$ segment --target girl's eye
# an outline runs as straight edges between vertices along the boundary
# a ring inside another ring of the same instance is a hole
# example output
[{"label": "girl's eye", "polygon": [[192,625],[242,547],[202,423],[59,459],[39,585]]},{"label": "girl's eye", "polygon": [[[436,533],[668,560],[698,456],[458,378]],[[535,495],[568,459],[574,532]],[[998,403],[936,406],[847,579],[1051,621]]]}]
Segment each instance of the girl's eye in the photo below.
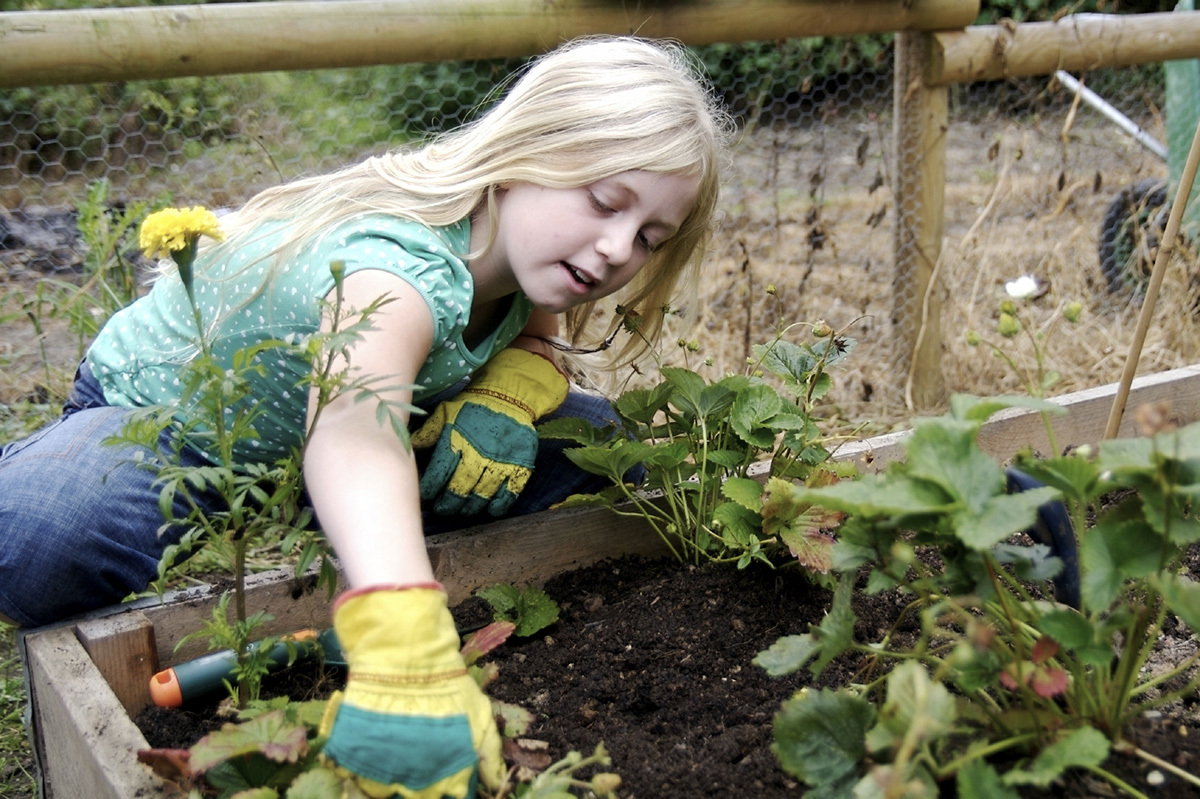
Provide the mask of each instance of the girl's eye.
[{"label": "girl's eye", "polygon": [[589,191],[588,193],[588,197],[591,204],[597,211],[608,214],[615,213],[615,209],[600,200],[593,192]]},{"label": "girl's eye", "polygon": [[648,252],[653,253],[658,245],[651,242],[644,233],[639,232],[637,236],[638,244]]}]

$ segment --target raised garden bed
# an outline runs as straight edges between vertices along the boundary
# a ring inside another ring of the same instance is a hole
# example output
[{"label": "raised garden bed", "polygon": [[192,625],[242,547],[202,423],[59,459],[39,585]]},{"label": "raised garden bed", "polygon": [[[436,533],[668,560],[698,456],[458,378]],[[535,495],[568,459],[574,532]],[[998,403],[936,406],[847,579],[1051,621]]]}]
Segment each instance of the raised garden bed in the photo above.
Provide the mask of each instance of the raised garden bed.
[{"label": "raised garden bed", "polygon": [[[158,778],[133,758],[134,751],[148,745],[131,718],[149,704],[148,680],[156,670],[202,653],[198,644],[175,651],[177,640],[198,627],[210,614],[217,591],[196,589],[172,595],[166,603],[145,600],[56,626],[27,632],[22,639],[28,667],[33,731],[43,793],[47,799],[127,799],[131,797],[182,796],[172,785]],[[553,577],[610,558],[626,555],[658,556],[665,552],[658,538],[641,523],[598,510],[555,511],[428,539],[436,574],[450,591],[452,604],[464,600],[479,586],[500,582],[541,584]],[[253,588],[252,608],[274,614],[268,633],[329,625],[326,597],[283,573],[260,575]],[[1200,419],[1200,367],[1189,367],[1136,380],[1127,405],[1168,402],[1173,419],[1182,424]],[[1069,414],[1054,421],[1058,442],[1070,446],[1099,440],[1116,390],[1113,385],[1065,396],[1055,401],[1071,409]],[[979,443],[992,455],[1003,460],[1026,445],[1045,451],[1045,432],[1039,415],[1013,410],[997,416],[983,428]],[[902,455],[903,432],[846,446],[837,457],[856,460],[866,469],[879,468]],[[1132,424],[1126,421],[1119,434],[1132,435]],[[743,746],[733,734],[730,747]]]}]

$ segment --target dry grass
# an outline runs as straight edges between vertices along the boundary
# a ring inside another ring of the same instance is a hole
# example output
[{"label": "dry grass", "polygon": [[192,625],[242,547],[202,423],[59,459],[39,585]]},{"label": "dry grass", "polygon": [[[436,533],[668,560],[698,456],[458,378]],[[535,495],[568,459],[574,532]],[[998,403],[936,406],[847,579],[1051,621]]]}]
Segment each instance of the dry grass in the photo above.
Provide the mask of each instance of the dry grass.
[{"label": "dry grass", "polygon": [[[667,365],[688,365],[711,379],[742,368],[751,345],[770,340],[781,327],[800,322],[788,337],[807,336],[804,324],[824,320],[858,342],[822,412],[833,426],[867,423],[868,434],[907,426],[914,415],[940,411],[905,403],[906,372],[894,345],[893,294],[913,289],[893,286],[892,241],[896,209],[888,187],[890,121],[860,110],[815,125],[755,131],[738,146],[733,177],[725,188],[724,221],[695,298],[684,315],[670,320],[662,358]],[[1078,120],[1066,144],[1060,139],[1062,120],[1049,115],[1043,119],[954,121],[948,133],[945,232],[937,285],[943,305],[941,370],[948,393],[998,394],[1022,391],[1022,383],[1003,361],[965,343],[968,329],[992,338],[1004,281],[1032,273],[1050,290],[1023,310],[1024,320],[1042,334],[1047,366],[1062,374],[1051,395],[1118,381],[1128,355],[1139,308],[1126,297],[1109,294],[1098,267],[1097,236],[1103,211],[1119,189],[1149,175],[1165,175],[1165,165],[1103,121]],[[1171,264],[1139,362],[1139,375],[1196,362],[1200,346],[1193,313],[1195,254],[1189,253]],[[0,404],[16,403],[46,381],[37,340],[20,311],[9,304],[10,319],[0,326]],[[78,351],[75,340],[48,336],[54,391],[66,385]],[[1006,341],[1024,370],[1035,363],[1029,340]],[[1058,312],[1069,301],[1081,301],[1086,310],[1078,325],[1065,324]],[[698,341],[701,351],[692,354],[673,346],[677,339]],[[653,377],[633,375],[620,384],[646,383]],[[29,288],[29,275],[12,284]]]},{"label": "dry grass", "polygon": [[[1034,275],[1049,291],[1021,307],[1021,317],[1040,340],[1046,368],[1062,375],[1048,394],[1057,395],[1118,381],[1130,352],[1140,306],[1127,296],[1111,294],[1099,270],[1097,243],[1102,214],[1118,190],[1145,176],[1165,174],[1165,165],[1104,124],[1075,129],[1064,145],[1055,119],[1042,125],[1010,122],[954,123],[948,135],[945,233],[937,286],[943,304],[941,369],[947,391],[977,394],[1025,393],[1023,379],[985,346],[971,347],[964,336],[969,329],[1003,345],[1027,377],[1037,366],[1029,336],[1006,341],[994,333],[1005,282],[1024,274]],[[878,148],[877,128],[868,119],[843,122],[839,148],[821,147],[831,136],[762,133],[740,153],[742,183],[731,186],[723,234],[692,315],[675,323],[667,340],[696,339],[703,345],[690,366],[711,356],[714,366],[698,369],[711,377],[742,368],[749,345],[770,339],[781,325],[825,320],[859,342],[847,369],[838,373],[824,416],[853,423],[868,422],[871,432],[907,427],[914,415],[939,412],[943,407],[915,408],[905,402],[905,373],[893,348],[892,198],[886,188],[869,189],[886,162]],[[1196,362],[1200,346],[1194,315],[1196,256],[1187,250],[1171,261],[1138,364],[1138,375],[1171,369]],[[1086,310],[1076,325],[1060,317],[1064,304],[1079,300]],[[872,137],[864,164],[855,157],[866,136]],[[683,364],[685,353],[668,353],[667,363]],[[814,229],[824,233],[823,245],[816,249]],[[817,172],[824,173],[824,184],[814,187]],[[774,297],[764,291],[769,282],[777,288]],[[882,208],[885,221],[872,225]],[[807,335],[802,326],[791,335]]]}]

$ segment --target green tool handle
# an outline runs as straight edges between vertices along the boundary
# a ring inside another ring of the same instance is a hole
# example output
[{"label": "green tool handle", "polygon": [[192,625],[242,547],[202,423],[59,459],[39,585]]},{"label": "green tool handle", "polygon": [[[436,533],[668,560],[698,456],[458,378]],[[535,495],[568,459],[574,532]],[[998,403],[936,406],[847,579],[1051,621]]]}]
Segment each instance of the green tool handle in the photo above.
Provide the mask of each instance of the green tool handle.
[{"label": "green tool handle", "polygon": [[[153,703],[161,707],[177,707],[190,700],[221,688],[225,682],[231,678],[237,662],[237,654],[232,650],[221,650],[184,662],[155,674],[150,680],[150,692]],[[288,635],[274,644],[269,653],[269,661],[274,669],[287,664],[289,657],[289,648],[303,657],[316,651],[317,630],[302,630]],[[248,650],[253,651],[260,647],[261,641],[249,645]]]}]

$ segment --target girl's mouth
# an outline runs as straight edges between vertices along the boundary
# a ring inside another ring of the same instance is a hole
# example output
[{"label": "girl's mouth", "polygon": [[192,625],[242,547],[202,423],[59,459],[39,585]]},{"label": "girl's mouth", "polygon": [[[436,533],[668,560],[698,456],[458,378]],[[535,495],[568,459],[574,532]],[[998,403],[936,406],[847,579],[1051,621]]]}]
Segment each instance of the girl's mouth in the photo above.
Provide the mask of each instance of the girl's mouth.
[{"label": "girl's mouth", "polygon": [[564,266],[576,282],[586,286],[594,286],[594,280],[568,263],[563,262]]},{"label": "girl's mouth", "polygon": [[586,286],[592,286],[596,282],[579,270],[576,269],[564,260],[563,265],[570,273],[577,283],[582,283]]}]

